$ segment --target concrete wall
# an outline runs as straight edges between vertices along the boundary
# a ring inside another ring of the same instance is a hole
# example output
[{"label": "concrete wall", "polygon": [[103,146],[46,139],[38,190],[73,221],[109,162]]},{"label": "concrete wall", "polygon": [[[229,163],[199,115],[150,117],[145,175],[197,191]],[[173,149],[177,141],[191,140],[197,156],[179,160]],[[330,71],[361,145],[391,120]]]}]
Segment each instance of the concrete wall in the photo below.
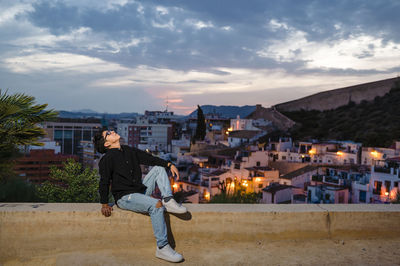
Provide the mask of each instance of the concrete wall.
[{"label": "concrete wall", "polygon": [[[169,225],[171,244],[190,240],[192,247],[200,251],[207,246],[198,247],[196,243],[209,243],[215,249],[224,247],[227,243],[231,244],[258,241],[309,239],[400,239],[400,205],[314,205],[208,204],[192,205],[188,204],[188,214],[178,216],[166,214],[166,218]],[[156,247],[149,216],[121,210],[114,206],[113,216],[106,218],[100,214],[100,204],[38,204],[0,203],[0,263],[18,258],[30,258],[39,254],[45,256],[57,253],[74,252],[90,252],[98,250],[108,250],[115,252],[122,248]]]}]

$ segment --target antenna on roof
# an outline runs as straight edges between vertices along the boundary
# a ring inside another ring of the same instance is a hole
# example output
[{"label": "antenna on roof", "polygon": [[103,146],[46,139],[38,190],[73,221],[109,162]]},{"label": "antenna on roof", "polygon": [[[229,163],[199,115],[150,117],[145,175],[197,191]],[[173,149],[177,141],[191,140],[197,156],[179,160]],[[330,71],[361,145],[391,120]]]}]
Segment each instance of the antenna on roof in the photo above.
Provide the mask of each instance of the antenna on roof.
[{"label": "antenna on roof", "polygon": [[167,95],[166,103],[166,107],[165,112],[168,112],[168,106],[169,100],[168,102],[168,97]]}]

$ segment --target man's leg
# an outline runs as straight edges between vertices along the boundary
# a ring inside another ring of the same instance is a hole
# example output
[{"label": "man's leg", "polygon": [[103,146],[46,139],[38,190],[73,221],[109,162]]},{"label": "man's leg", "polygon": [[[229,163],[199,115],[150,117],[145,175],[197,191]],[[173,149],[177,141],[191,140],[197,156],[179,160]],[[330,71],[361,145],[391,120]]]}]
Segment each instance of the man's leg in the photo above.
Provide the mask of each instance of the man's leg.
[{"label": "man's leg", "polygon": [[117,203],[120,208],[136,212],[147,213],[150,215],[154,233],[157,243],[156,253],[156,257],[172,262],[178,262],[183,260],[183,256],[172,249],[168,243],[167,235],[167,231],[166,224],[164,218],[164,211],[165,209],[162,205],[160,201],[156,199],[149,196],[138,193],[134,193],[132,194],[126,195],[119,199]]},{"label": "man's leg", "polygon": [[147,213],[150,215],[153,228],[154,235],[156,239],[158,247],[162,247],[168,244],[166,222],[165,224],[164,213],[165,208],[161,205],[160,201],[154,198],[138,193],[135,193],[124,196],[118,200],[118,206],[123,209],[134,211],[134,212]]},{"label": "man's leg", "polygon": [[170,182],[166,171],[163,167],[158,166],[154,166],[144,178],[143,180],[143,184],[147,187],[146,192],[145,194],[149,196],[152,194],[155,188],[156,182],[161,192],[162,197],[164,198],[168,197],[172,197],[172,194]]},{"label": "man's leg", "polygon": [[162,202],[168,212],[175,213],[186,213],[187,211],[186,207],[178,205],[176,201],[173,199],[172,194],[170,182],[166,170],[162,167],[158,166],[154,166],[145,177],[142,183],[147,187],[146,191],[146,195],[151,195],[155,188],[156,182],[160,190],[163,198]]}]

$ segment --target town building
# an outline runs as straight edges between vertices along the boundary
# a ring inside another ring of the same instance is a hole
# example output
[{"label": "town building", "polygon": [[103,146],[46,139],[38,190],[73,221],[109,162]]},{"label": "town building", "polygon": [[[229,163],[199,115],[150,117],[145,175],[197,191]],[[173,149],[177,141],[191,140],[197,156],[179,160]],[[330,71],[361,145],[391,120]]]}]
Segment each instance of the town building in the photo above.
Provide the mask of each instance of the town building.
[{"label": "town building", "polygon": [[52,122],[47,121],[40,124],[46,133],[45,137],[52,141],[56,141],[61,148],[61,153],[67,155],[79,155],[80,147],[80,141],[83,140],[87,141],[91,141],[95,133],[100,130],[102,126],[99,119],[63,119],[59,118],[58,121]]},{"label": "town building", "polygon": [[74,159],[72,160],[78,161],[78,156],[72,155],[55,154],[55,151],[50,149],[46,150],[42,149],[38,149],[36,150],[32,150],[26,155],[22,157],[17,159],[15,162],[14,170],[18,175],[35,184],[39,184],[45,182],[43,181],[51,180],[50,175],[50,168],[54,166],[55,167],[60,168],[64,165],[62,164],[69,159]]},{"label": "town building", "polygon": [[163,151],[164,152],[171,152],[172,128],[171,124],[150,124],[147,120],[143,120],[136,124],[128,126],[129,133],[128,134],[128,145],[132,147],[138,148],[142,150],[149,150],[155,152]]},{"label": "town building", "polygon": [[376,161],[371,170],[370,188],[372,188],[372,202],[381,203],[389,202],[396,198],[397,194],[400,193],[399,187],[400,177],[400,156],[395,158],[391,158],[384,161]]}]

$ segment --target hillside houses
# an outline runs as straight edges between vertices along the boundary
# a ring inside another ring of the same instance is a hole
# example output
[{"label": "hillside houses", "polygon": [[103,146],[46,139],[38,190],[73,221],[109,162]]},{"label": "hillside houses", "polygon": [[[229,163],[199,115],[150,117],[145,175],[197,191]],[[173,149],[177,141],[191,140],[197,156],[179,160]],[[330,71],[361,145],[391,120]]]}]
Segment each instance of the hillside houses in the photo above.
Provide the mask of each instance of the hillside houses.
[{"label": "hillside houses", "polygon": [[[173,191],[189,196],[185,200],[195,203],[205,203],[222,193],[229,195],[241,191],[245,193],[259,193],[261,197],[260,203],[288,204],[337,203],[386,203],[394,199],[399,191],[399,165],[397,160],[400,156],[400,140],[388,148],[370,147],[362,147],[361,143],[349,141],[326,140],[294,141],[289,136],[282,136],[275,139],[267,139],[263,137],[272,130],[292,125],[291,120],[282,118],[276,110],[264,108],[257,104],[255,110],[246,118],[225,119],[217,114],[207,116],[207,134],[203,141],[191,142],[194,125],[194,119],[173,126],[181,131],[179,138],[168,140],[170,153],[161,153],[158,149],[158,155],[173,161],[179,169],[181,178],[173,184]],[[139,131],[141,136],[150,138],[149,134],[154,132],[153,128]],[[153,120],[156,123],[169,123],[170,120]],[[127,126],[129,132],[133,131],[134,127]],[[261,138],[264,142],[260,143]]]}]

